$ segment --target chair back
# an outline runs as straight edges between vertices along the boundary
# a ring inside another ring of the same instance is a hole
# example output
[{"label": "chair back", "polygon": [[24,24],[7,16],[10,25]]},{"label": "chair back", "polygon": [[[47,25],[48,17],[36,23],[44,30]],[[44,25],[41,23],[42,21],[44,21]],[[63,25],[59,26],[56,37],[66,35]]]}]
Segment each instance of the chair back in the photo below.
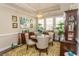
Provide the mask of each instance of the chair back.
[{"label": "chair back", "polygon": [[37,36],[37,43],[36,44],[37,48],[42,49],[44,49],[48,47],[48,45],[49,37],[46,35],[42,36]]},{"label": "chair back", "polygon": [[27,32],[25,35],[27,45],[35,45],[35,42],[30,39],[29,38],[29,34]]},{"label": "chair back", "polygon": [[28,39],[29,39],[29,34],[27,33],[25,33],[25,38]]},{"label": "chair back", "polygon": [[35,33],[33,32],[29,32],[29,39],[33,39],[31,37],[31,35],[35,35]]}]

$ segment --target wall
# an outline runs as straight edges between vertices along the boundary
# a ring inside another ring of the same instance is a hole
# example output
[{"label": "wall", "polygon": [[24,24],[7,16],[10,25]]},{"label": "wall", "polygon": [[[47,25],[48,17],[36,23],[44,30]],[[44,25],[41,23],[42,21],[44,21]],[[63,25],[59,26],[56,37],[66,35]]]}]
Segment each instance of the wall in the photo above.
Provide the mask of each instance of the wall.
[{"label": "wall", "polygon": [[18,39],[18,34],[16,33],[8,33],[10,34],[6,34],[0,35],[0,51],[2,51],[11,47],[12,44],[17,45]]},{"label": "wall", "polygon": [[[16,12],[13,10],[9,9],[6,7],[0,6],[0,51],[2,51],[10,47],[12,43],[17,44],[18,40],[18,32],[20,31],[19,27],[17,28],[12,28],[12,15],[17,16],[18,20],[17,18],[18,22],[19,23],[19,17],[21,16],[25,16],[27,15]],[[18,25],[19,25],[19,24],[18,24]]]},{"label": "wall", "polygon": [[12,10],[8,9],[4,7],[0,7],[0,34],[11,33],[18,32],[19,28],[20,27],[16,28],[12,28],[12,15],[17,16],[18,20],[17,18],[19,24],[19,17],[21,16],[25,16],[27,15],[23,15]]}]

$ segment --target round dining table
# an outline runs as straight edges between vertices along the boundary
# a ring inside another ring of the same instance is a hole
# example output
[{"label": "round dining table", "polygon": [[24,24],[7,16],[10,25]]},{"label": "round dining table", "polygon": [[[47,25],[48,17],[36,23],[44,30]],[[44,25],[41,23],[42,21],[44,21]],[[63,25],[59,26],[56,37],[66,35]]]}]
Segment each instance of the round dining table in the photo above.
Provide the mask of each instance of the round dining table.
[{"label": "round dining table", "polygon": [[32,41],[37,42],[37,38],[45,38],[45,36],[49,38],[50,40],[50,36],[48,35],[43,34],[39,35],[31,35],[31,37]]}]

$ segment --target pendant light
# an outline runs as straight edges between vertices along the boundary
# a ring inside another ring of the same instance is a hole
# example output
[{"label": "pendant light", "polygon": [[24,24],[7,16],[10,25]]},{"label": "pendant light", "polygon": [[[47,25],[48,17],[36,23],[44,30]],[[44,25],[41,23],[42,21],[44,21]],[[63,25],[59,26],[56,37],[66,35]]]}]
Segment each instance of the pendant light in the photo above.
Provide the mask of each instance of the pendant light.
[{"label": "pendant light", "polygon": [[39,4],[39,9],[38,9],[36,17],[38,18],[42,18],[43,16],[43,15],[40,8],[40,2]]}]

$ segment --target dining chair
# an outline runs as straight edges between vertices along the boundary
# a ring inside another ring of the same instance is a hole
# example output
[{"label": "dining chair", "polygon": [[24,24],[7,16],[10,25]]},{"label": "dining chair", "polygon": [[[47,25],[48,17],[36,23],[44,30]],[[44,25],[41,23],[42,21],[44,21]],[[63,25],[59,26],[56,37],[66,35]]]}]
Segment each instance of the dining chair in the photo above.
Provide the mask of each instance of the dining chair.
[{"label": "dining chair", "polygon": [[36,46],[39,52],[39,55],[41,55],[41,52],[46,52],[47,56],[48,54],[48,43],[49,39],[46,35],[44,36],[37,36],[37,41]]},{"label": "dining chair", "polygon": [[25,34],[26,40],[27,49],[28,51],[28,47],[31,46],[35,46],[36,42],[35,42],[31,39],[29,39],[29,34],[27,33]]},{"label": "dining chair", "polygon": [[55,33],[51,32],[48,32],[49,34],[50,39],[49,37],[49,43],[51,43],[53,47],[53,34]]}]

